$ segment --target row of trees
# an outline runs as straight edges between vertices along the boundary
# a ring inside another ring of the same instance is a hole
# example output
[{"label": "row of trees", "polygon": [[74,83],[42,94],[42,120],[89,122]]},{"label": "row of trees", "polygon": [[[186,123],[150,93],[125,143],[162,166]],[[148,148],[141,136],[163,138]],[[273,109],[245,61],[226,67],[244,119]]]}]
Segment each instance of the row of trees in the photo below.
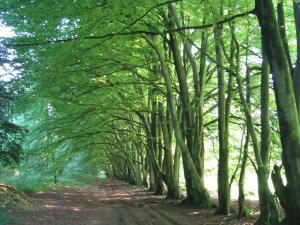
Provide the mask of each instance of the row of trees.
[{"label": "row of trees", "polygon": [[[14,82],[15,88],[24,88],[18,105],[24,121],[31,129],[30,147],[39,146],[39,154],[45,159],[59,158],[60,165],[79,155],[85,155],[85,162],[99,165],[108,174],[137,184],[146,186],[157,194],[166,194],[168,198],[180,198],[179,171],[182,162],[186,189],[186,202],[204,208],[212,207],[210,195],[205,185],[205,159],[208,154],[214,154],[212,144],[218,144],[218,207],[216,213],[229,214],[231,206],[230,190],[233,180],[237,180],[239,188],[239,217],[246,216],[244,181],[250,162],[257,175],[261,214],[256,224],[298,224],[300,208],[300,86],[299,60],[300,52],[300,3],[296,0],[288,2],[267,0],[245,1],[234,0],[224,1],[117,1],[62,1],[58,2],[42,1],[21,2],[8,0],[0,3],[2,22],[14,29],[16,36],[2,41],[14,54],[11,63],[21,77]],[[286,216],[281,220],[275,198],[278,198]],[[271,192],[268,181],[270,174],[275,188],[275,193]],[[238,166],[233,172],[229,161],[235,161]]]}]

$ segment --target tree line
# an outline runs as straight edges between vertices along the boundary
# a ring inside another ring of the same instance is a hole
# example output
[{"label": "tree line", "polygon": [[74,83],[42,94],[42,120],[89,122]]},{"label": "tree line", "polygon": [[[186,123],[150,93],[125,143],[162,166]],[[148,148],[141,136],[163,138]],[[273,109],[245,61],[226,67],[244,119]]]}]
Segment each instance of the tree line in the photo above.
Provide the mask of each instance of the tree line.
[{"label": "tree line", "polygon": [[[205,165],[207,155],[215,155],[218,160],[218,204],[216,213],[228,215],[231,209],[230,191],[234,180],[239,184],[238,217],[245,217],[248,213],[245,201],[245,174],[251,167],[257,175],[260,215],[256,224],[298,224],[300,220],[300,95],[300,4],[299,0],[287,1],[257,0],[175,1],[38,1],[22,2],[7,0],[0,3],[2,23],[13,28],[16,36],[1,40],[2,47],[14,53],[7,63],[15,69],[15,78],[10,81],[17,94],[16,110],[29,131],[28,149],[33,148],[45,159],[57,160],[61,166],[72,158],[84,155],[86,164],[95,164],[109,175],[125,180],[133,184],[144,185],[156,194],[166,194],[167,198],[181,198],[182,192],[179,181],[180,166],[183,167],[186,195],[185,202],[202,208],[214,207],[205,183],[206,170]],[[276,192],[271,191],[268,181],[270,176]],[[277,198],[285,213],[281,219]],[[232,161],[238,165],[232,170]]]}]

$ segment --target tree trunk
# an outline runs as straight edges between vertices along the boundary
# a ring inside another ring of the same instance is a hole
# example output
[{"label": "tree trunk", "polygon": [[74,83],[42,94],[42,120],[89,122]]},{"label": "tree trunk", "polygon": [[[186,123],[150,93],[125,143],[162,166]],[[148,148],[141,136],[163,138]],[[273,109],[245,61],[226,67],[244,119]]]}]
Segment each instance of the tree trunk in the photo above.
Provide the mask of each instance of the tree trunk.
[{"label": "tree trunk", "polygon": [[198,192],[202,194],[201,199],[203,200],[199,206],[202,207],[209,207],[211,206],[209,193],[207,191],[201,184],[201,178],[199,175],[191,156],[190,150],[185,143],[180,126],[176,110],[175,98],[173,93],[171,80],[169,72],[165,61],[164,56],[160,51],[160,50],[148,37],[144,35],[144,37],[146,40],[153,48],[157,54],[161,64],[162,74],[164,78],[165,84],[167,91],[167,95],[168,105],[174,127],[174,133],[182,154],[183,159],[186,163],[187,169],[192,178],[194,188],[198,189]]},{"label": "tree trunk", "polygon": [[169,136],[173,134],[169,134],[169,130],[168,129],[166,120],[164,117],[163,104],[159,102],[158,109],[158,115],[160,123],[160,127],[162,131],[163,140],[164,144],[165,160],[165,173],[166,177],[167,193],[167,198],[176,198],[175,193],[175,189],[173,177],[173,168],[172,161],[173,163],[173,158],[171,150],[171,145]]},{"label": "tree trunk", "polygon": [[[270,135],[269,112],[269,64],[266,56],[263,49],[262,52],[262,56],[263,58],[261,72],[261,152],[261,156],[265,169],[265,173],[268,178],[269,172],[270,168],[269,167],[270,145]],[[260,210],[260,215],[256,223],[256,225],[270,224],[271,214],[269,204],[266,196],[263,196],[263,191],[259,187]],[[261,185],[258,186],[261,187]]]},{"label": "tree trunk", "polygon": [[278,1],[277,6],[277,10],[278,26],[283,45],[290,69],[291,73],[293,70],[293,68],[290,54],[289,49],[289,47],[286,33],[285,22],[285,17],[283,1]]},{"label": "tree trunk", "polygon": [[[271,71],[273,75],[275,93],[280,129],[280,134],[283,150],[282,155],[282,159],[285,170],[287,185],[283,187],[285,195],[279,195],[280,196],[285,196],[286,199],[279,199],[286,213],[284,224],[294,225],[299,224],[300,218],[300,165],[300,130],[296,99],[293,84],[292,77],[286,53],[276,20],[274,6],[272,0],[256,0],[256,11],[261,29],[264,49],[270,64]],[[282,203],[287,199],[289,200],[287,206]],[[282,192],[282,190],[276,190],[276,193]]]},{"label": "tree trunk", "polygon": [[295,94],[297,110],[298,111],[298,115],[299,125],[300,123],[300,2],[295,0],[293,1],[294,15],[295,25],[296,29],[297,49],[297,58],[295,68],[293,72],[293,82]]},{"label": "tree trunk", "polygon": [[238,205],[239,206],[238,213],[238,218],[248,217],[248,213],[245,202],[245,194],[244,185],[245,175],[247,163],[248,153],[248,149],[250,137],[248,129],[247,128],[246,134],[246,138],[245,143],[243,149],[242,163],[241,166],[240,174],[238,186],[239,190]]},{"label": "tree trunk", "polygon": [[134,175],[136,180],[136,184],[139,186],[141,186],[143,185],[142,180],[142,175],[141,170],[142,172],[142,167],[141,163],[142,163],[140,159],[140,153],[138,153],[142,150],[141,149],[138,143],[134,142],[132,142],[132,147],[135,151],[134,152],[135,156],[134,171]]},{"label": "tree trunk", "polygon": [[[55,185],[56,183],[57,185],[57,169],[54,169],[53,181]],[[52,163],[54,168],[55,168],[55,164],[54,166],[55,162],[55,156],[53,151],[52,154]]]},{"label": "tree trunk", "polygon": [[175,198],[178,199],[181,197],[181,193],[179,180],[180,162],[180,158],[181,158],[179,146],[176,143],[175,150],[174,160],[173,169],[173,179],[175,191]]},{"label": "tree trunk", "polygon": [[[250,135],[248,127],[247,127],[245,144],[244,145],[243,155],[241,167],[239,182],[239,195],[238,199],[239,207],[238,217],[240,218],[248,216],[248,212],[245,203],[245,196],[244,183],[246,168],[247,164],[248,152],[250,137]],[[246,50],[246,101],[248,105],[250,110],[251,89],[250,74],[250,70],[248,64],[248,50]],[[235,35],[233,32],[233,40],[235,39]],[[247,47],[249,46],[248,43],[248,36],[247,39]],[[241,68],[236,67],[236,70],[239,70]],[[236,55],[238,61],[239,59],[240,58]],[[236,54],[237,54],[240,52],[238,51]]]},{"label": "tree trunk", "polygon": [[[204,179],[204,151],[202,142],[203,130],[203,119],[199,117],[202,116],[203,118],[203,106],[204,102],[199,99],[204,95],[204,84],[201,91],[203,92],[201,97],[200,89],[200,85],[199,81],[201,76],[205,76],[205,63],[206,58],[205,56],[205,52],[202,53],[200,61],[202,67],[204,66],[199,74],[196,62],[191,50],[190,45],[186,37],[183,32],[180,32],[180,36],[184,46],[184,51],[186,54],[187,58],[191,64],[193,77],[194,91],[194,98],[191,104],[191,109],[189,110],[192,117],[193,124],[190,124],[186,129],[191,129],[188,127],[193,127],[192,131],[187,133],[187,139],[190,143],[190,152],[191,150],[193,160],[201,178],[201,185],[205,190]],[[175,24],[177,28],[181,28],[182,26],[177,16],[175,8],[172,4],[169,4],[169,9]],[[203,199],[201,199],[202,194],[198,193],[198,189],[194,189],[194,197],[193,201],[195,205],[202,204]],[[201,42],[202,40],[201,46],[206,45],[206,35],[202,35]],[[187,84],[187,80],[185,78],[184,82]],[[174,42],[174,48],[176,45]],[[178,69],[177,71],[183,71]],[[183,80],[182,78],[178,80]],[[202,106],[199,105],[202,103]],[[205,22],[205,15],[204,20]],[[204,51],[204,49],[201,50]]]},{"label": "tree trunk", "polygon": [[217,214],[221,214],[228,215],[230,210],[230,194],[229,185],[228,162],[228,146],[226,141],[226,137],[225,104],[225,86],[223,66],[223,56],[221,42],[222,32],[222,28],[223,27],[219,26],[214,27],[215,46],[217,67],[218,81],[218,123],[219,145],[219,149],[218,182],[218,195],[219,205],[216,211]]},{"label": "tree trunk", "polygon": [[250,110],[246,99],[244,95],[242,83],[240,75],[240,63],[239,48],[239,44],[234,36],[237,48],[236,59],[236,79],[238,86],[238,90],[244,113],[246,118],[247,124],[247,128],[250,134],[253,146],[254,153],[257,165],[257,174],[260,197],[262,197],[264,201],[268,202],[268,206],[270,209],[270,220],[267,224],[278,224],[278,215],[276,203],[269,188],[267,176],[265,172],[265,167],[261,157],[261,153],[258,141],[256,136],[255,129]]}]

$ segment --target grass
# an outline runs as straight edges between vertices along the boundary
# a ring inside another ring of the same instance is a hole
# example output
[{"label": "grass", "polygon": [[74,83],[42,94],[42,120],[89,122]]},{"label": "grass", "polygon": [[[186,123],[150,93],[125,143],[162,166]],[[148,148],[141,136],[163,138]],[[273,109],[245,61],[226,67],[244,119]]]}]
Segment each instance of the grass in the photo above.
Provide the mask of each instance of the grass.
[{"label": "grass", "polygon": [[69,174],[62,176],[58,176],[58,182],[55,184],[52,176],[42,175],[44,174],[30,175],[22,172],[19,176],[12,176],[6,177],[3,181],[4,183],[12,186],[24,193],[31,193],[42,192],[58,188],[69,187],[78,187],[87,186],[91,185],[95,177],[90,175],[77,173]]}]

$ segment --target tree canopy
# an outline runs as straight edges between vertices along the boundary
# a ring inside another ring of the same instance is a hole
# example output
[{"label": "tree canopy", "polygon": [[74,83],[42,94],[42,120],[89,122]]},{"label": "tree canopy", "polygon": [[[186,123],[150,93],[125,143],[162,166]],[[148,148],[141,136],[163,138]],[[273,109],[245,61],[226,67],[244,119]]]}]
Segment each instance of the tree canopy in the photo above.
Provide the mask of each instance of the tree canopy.
[{"label": "tree canopy", "polygon": [[[257,0],[182,1],[178,0],[163,1],[103,0],[25,1],[5,0],[0,3],[0,22],[14,30],[14,37],[0,39],[4,50],[3,63],[14,69],[10,90],[16,93],[14,108],[16,120],[29,131],[24,147],[27,163],[34,158],[44,168],[49,169],[49,161],[52,166],[51,172],[57,176],[73,162],[84,170],[96,173],[103,169],[107,175],[126,180],[131,183],[145,186],[157,194],[166,194],[168,198],[180,198],[183,193],[179,183],[180,171],[185,182],[186,202],[204,208],[213,207],[206,181],[211,161],[214,165],[219,203],[216,213],[230,214],[232,186],[236,183],[239,193],[239,218],[248,215],[245,199],[245,175],[250,171],[256,174],[261,211],[257,224],[283,224],[296,225],[300,219],[300,72],[300,4],[299,0],[287,1]],[[1,140],[6,140],[9,158],[18,163],[21,144],[9,140],[20,140],[20,127],[1,119]],[[5,108],[8,90],[1,86],[0,105]],[[285,212],[285,218],[280,218],[275,195]],[[275,193],[271,191],[268,177],[272,177]],[[6,156],[0,158],[7,162]]]}]

